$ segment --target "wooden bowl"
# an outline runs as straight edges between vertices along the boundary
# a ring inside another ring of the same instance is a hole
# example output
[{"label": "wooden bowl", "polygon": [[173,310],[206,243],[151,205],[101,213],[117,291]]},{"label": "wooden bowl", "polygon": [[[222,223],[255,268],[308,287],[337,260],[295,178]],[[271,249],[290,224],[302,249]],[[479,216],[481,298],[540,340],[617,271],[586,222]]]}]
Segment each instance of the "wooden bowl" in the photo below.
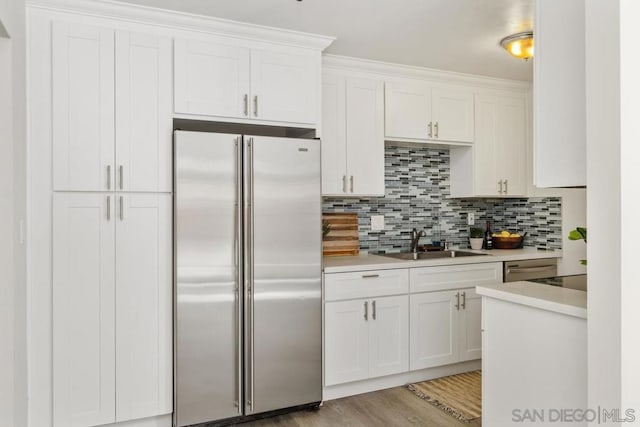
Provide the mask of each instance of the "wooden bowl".
[{"label": "wooden bowl", "polygon": [[516,249],[521,248],[523,244],[524,236],[516,237],[501,237],[495,236],[497,237],[492,237],[493,249]]}]

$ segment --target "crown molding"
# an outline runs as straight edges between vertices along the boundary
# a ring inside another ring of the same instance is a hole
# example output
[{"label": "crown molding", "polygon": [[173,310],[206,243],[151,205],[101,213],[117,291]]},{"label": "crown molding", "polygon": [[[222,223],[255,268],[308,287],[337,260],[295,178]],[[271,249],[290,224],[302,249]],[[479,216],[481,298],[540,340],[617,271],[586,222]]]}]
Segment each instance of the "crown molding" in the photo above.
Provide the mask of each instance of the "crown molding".
[{"label": "crown molding", "polygon": [[402,78],[426,80],[447,84],[452,83],[477,87],[524,91],[530,90],[532,84],[528,81],[524,81],[498,78],[422,67],[399,64],[330,54],[323,54],[322,58],[323,70],[334,69],[377,74],[382,77],[395,79]]},{"label": "crown molding", "polygon": [[139,23],[157,25],[184,30],[201,32],[224,36],[248,39],[322,51],[330,45],[336,38],[332,37],[241,22],[224,19],[126,3],[110,0],[26,0],[26,6],[30,8],[87,15],[122,20]]}]

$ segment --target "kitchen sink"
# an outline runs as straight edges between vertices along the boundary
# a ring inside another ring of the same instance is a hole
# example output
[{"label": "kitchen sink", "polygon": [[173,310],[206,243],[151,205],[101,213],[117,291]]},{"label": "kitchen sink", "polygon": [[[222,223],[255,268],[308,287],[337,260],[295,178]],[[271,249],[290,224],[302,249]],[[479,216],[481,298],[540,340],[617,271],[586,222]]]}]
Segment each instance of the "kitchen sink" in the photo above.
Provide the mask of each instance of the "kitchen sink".
[{"label": "kitchen sink", "polygon": [[412,252],[402,253],[398,253],[380,254],[383,256],[397,259],[406,260],[427,260],[432,259],[453,258],[457,257],[478,256],[484,256],[487,254],[483,254],[465,251],[453,250],[447,250],[443,251],[423,252],[414,253]]}]

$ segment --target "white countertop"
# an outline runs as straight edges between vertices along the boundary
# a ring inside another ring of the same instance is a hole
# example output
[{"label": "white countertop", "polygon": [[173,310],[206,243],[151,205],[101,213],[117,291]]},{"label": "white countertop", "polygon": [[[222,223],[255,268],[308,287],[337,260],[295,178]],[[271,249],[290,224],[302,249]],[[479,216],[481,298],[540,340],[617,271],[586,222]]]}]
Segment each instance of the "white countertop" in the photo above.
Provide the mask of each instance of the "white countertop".
[{"label": "white countertop", "polygon": [[558,313],[585,319],[587,318],[587,292],[578,290],[524,281],[491,285],[483,285],[476,288],[478,294],[484,296],[524,305]]},{"label": "white countertop", "polygon": [[468,256],[456,258],[445,258],[425,260],[401,260],[378,255],[366,255],[331,257],[323,257],[323,271],[328,274],[336,273],[388,269],[424,267],[448,265],[473,264],[479,263],[513,261],[529,259],[558,258],[562,257],[562,251],[558,250],[549,251],[539,250],[535,248],[525,248],[510,250],[474,250],[460,249],[466,252],[471,252],[488,255],[482,256]]}]

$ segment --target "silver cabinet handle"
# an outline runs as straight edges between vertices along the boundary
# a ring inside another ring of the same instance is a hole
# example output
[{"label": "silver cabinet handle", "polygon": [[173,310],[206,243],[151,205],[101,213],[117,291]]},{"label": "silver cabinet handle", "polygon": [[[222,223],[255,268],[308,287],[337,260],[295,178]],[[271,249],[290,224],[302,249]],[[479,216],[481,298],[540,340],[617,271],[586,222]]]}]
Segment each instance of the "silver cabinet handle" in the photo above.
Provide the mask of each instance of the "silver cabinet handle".
[{"label": "silver cabinet handle", "polygon": [[107,221],[110,221],[110,215],[111,217],[110,210],[111,212],[110,201],[110,197],[112,196],[107,196],[107,208],[106,206],[107,214],[106,212]]},{"label": "silver cabinet handle", "polygon": [[373,320],[376,320],[376,303],[375,299],[372,303],[372,316]]},{"label": "silver cabinet handle", "polygon": [[110,190],[111,188],[111,165],[107,165],[107,190]]},{"label": "silver cabinet handle", "polygon": [[370,274],[366,275],[362,275],[363,280],[364,279],[371,278],[377,278],[381,275],[377,274]]},{"label": "silver cabinet handle", "polygon": [[462,292],[462,302],[461,307],[462,309],[466,309],[466,292]]},{"label": "silver cabinet handle", "polygon": [[504,190],[503,192],[503,180],[499,180],[498,182],[499,188],[498,192],[500,193],[498,194],[503,194]]},{"label": "silver cabinet handle", "polygon": [[244,116],[248,116],[248,94],[244,94],[243,103],[244,101]]},{"label": "silver cabinet handle", "polygon": [[257,117],[258,117],[258,97],[256,94],[253,99],[254,103],[254,116]]},{"label": "silver cabinet handle", "polygon": [[124,210],[123,206],[124,206],[123,200],[123,196],[120,196],[119,198],[120,206],[120,210],[119,212],[120,216],[120,220],[123,221],[124,219]]},{"label": "silver cabinet handle", "polygon": [[350,177],[350,192],[353,193],[354,191],[354,177],[352,174]]},{"label": "silver cabinet handle", "polygon": [[344,174],[342,179],[343,183],[343,192],[346,193],[347,193],[347,176],[345,175]]},{"label": "silver cabinet handle", "polygon": [[428,137],[431,138],[432,136],[432,132],[433,128],[431,120],[428,124]]},{"label": "silver cabinet handle", "polygon": [[243,283],[243,270],[240,265],[242,258],[243,251],[242,238],[242,231],[240,227],[242,223],[242,211],[241,206],[242,200],[242,188],[240,184],[240,175],[242,168],[242,150],[241,137],[236,137],[235,142],[235,206],[234,225],[236,232],[234,236],[234,250],[235,258],[234,262],[235,268],[236,292],[236,309],[237,355],[237,405],[239,414],[243,413],[242,403],[243,399],[242,392],[243,391],[242,378],[243,354],[242,349],[243,343],[242,318],[243,314],[242,310],[243,304],[240,289],[244,288]]},{"label": "silver cabinet handle", "polygon": [[435,134],[435,138],[439,138],[439,122],[436,122],[434,126]]},{"label": "silver cabinet handle", "polygon": [[120,190],[123,190],[124,183],[123,178],[123,165],[120,165],[119,168],[119,184]]},{"label": "silver cabinet handle", "polygon": [[508,181],[506,178],[504,181],[504,194],[508,194]]},{"label": "silver cabinet handle", "polygon": [[458,311],[460,308],[460,293],[458,293],[460,292],[456,293],[456,302],[455,306]]},{"label": "silver cabinet handle", "polygon": [[364,320],[367,321],[368,321],[368,301],[365,301],[364,304]]}]

